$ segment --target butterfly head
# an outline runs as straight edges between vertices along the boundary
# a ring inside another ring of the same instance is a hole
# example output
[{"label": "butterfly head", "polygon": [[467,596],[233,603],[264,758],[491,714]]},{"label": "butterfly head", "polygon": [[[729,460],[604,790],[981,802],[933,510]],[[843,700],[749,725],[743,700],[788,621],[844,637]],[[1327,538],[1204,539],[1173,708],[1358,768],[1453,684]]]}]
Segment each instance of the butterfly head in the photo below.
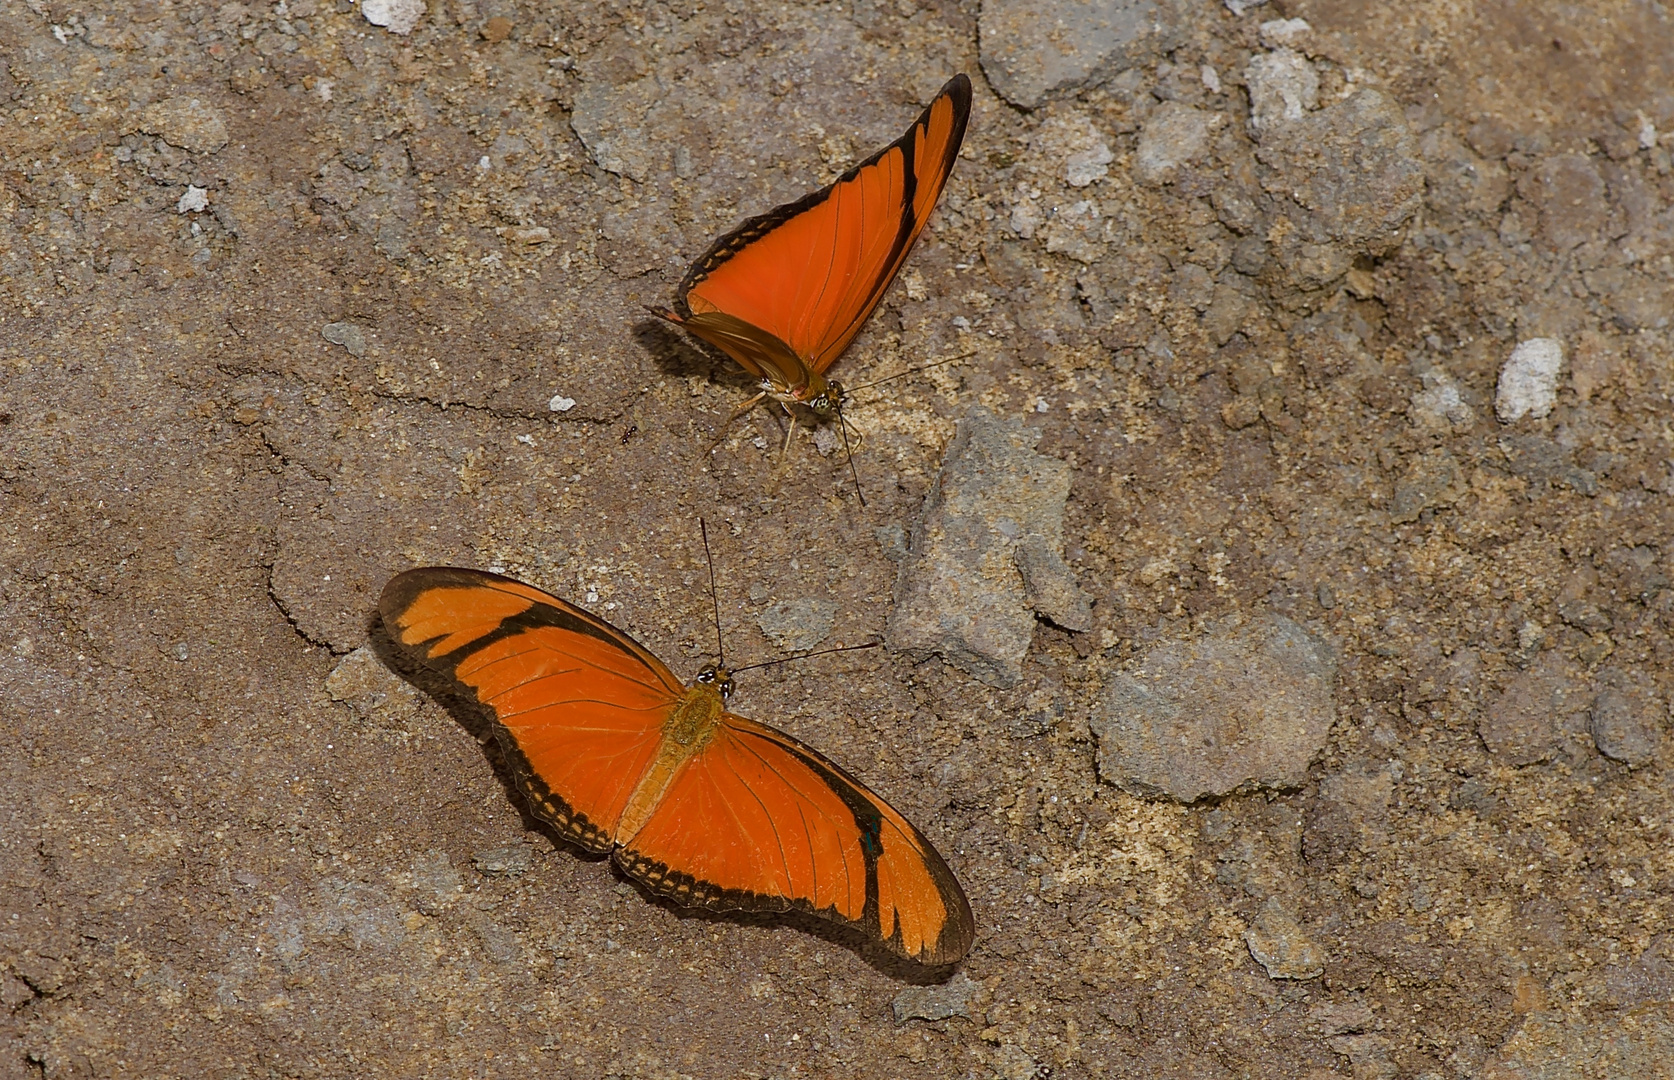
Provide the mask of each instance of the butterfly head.
[{"label": "butterfly head", "polygon": [[828,421],[838,417],[844,394],[842,385],[835,381],[828,381],[820,391],[808,399],[806,403],[813,413],[822,421]]},{"label": "butterfly head", "polygon": [[695,679],[696,683],[714,688],[720,695],[723,701],[729,699],[735,687],[731,673],[728,669],[711,664],[704,667],[697,675]]}]

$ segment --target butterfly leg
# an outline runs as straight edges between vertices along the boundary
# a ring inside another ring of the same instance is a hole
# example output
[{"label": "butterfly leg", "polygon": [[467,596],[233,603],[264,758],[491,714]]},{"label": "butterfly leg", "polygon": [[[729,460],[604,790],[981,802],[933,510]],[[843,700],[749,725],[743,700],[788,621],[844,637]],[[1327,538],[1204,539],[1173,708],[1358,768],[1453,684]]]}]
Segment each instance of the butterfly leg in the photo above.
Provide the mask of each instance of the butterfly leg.
[{"label": "butterfly leg", "polygon": [[782,465],[787,456],[790,443],[796,429],[797,422],[795,415],[787,405],[785,411],[789,419],[789,424],[784,443],[782,447],[780,460]]},{"label": "butterfly leg", "polygon": [[767,396],[767,391],[764,390],[742,404],[734,411],[722,425],[718,434],[709,447],[711,453],[720,445],[733,424],[757,405]]}]

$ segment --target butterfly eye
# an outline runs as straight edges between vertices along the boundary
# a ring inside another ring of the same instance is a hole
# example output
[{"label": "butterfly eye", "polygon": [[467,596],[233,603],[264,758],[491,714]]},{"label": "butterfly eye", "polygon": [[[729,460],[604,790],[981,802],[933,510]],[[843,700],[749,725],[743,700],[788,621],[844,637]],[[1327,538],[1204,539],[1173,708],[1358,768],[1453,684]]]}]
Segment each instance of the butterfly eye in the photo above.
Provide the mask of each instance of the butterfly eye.
[{"label": "butterfly eye", "polygon": [[718,673],[717,669],[712,665],[707,665],[697,675],[695,681],[701,684],[708,685],[716,682]]},{"label": "butterfly eye", "polygon": [[730,698],[735,688],[734,680],[729,676],[721,681],[718,688],[720,694],[724,701]]}]

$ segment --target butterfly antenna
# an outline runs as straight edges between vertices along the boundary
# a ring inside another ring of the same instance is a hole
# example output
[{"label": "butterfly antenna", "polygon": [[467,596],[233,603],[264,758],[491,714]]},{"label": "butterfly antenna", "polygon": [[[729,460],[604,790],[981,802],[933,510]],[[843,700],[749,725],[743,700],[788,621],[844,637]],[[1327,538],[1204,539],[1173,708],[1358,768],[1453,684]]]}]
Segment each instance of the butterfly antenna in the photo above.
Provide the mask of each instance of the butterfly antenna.
[{"label": "butterfly antenna", "polygon": [[855,487],[857,497],[862,508],[866,507],[864,496],[860,483],[848,435],[848,423],[842,412],[840,396],[836,401],[835,408],[838,421],[844,444],[846,459],[849,466]]},{"label": "butterfly antenna", "polygon": [[850,393],[876,386],[892,381],[903,378],[962,360],[975,355],[976,350],[972,349],[960,354],[907,370],[869,383],[847,388]]},{"label": "butterfly antenna", "polygon": [[718,593],[713,559],[707,535],[706,521],[700,517],[700,531],[707,561],[710,583],[715,627],[717,639],[717,667],[724,669],[724,647],[722,637],[719,612]]},{"label": "butterfly antenna", "polygon": [[733,675],[746,671],[780,664],[795,660],[799,660],[836,653],[867,650],[878,647],[881,642],[869,642],[862,645],[838,647],[810,652],[796,654],[778,659],[762,662],[733,670]]}]

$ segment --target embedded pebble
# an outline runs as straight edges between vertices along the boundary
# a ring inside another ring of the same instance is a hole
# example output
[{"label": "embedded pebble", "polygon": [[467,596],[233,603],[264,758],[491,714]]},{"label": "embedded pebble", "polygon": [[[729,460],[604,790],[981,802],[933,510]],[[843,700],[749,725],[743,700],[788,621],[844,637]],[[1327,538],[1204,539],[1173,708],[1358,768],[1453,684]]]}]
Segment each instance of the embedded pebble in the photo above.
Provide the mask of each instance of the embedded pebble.
[{"label": "embedded pebble", "polygon": [[1411,397],[1408,416],[1416,426],[1438,432],[1464,433],[1475,425],[1477,417],[1475,411],[1463,398],[1459,385],[1446,370],[1438,366],[1433,366],[1421,371],[1420,376],[1422,388]]},{"label": "embedded pebble", "polygon": [[832,601],[815,598],[778,601],[768,606],[759,616],[758,623],[764,634],[782,649],[798,652],[814,649],[828,638],[834,626],[836,606]]},{"label": "embedded pebble", "polygon": [[331,343],[343,346],[353,355],[358,357],[364,355],[367,348],[364,331],[354,323],[348,322],[325,323],[321,328],[322,337]]},{"label": "embedded pebble", "polygon": [[365,719],[386,726],[401,727],[422,708],[424,699],[418,690],[390,670],[368,646],[362,646],[344,656],[325,680],[325,688],[331,699],[348,704]]},{"label": "embedded pebble", "polygon": [[1399,104],[1372,90],[1361,90],[1321,110],[1310,110],[1316,83],[1311,68],[1292,70],[1277,60],[1287,49],[1271,54],[1261,90],[1252,87],[1253,123],[1260,144],[1255,155],[1263,167],[1261,185],[1294,228],[1271,236],[1274,254],[1297,284],[1310,289],[1330,285],[1352,269],[1357,256],[1381,257],[1400,243],[1408,223],[1424,201],[1425,177],[1412,131]]},{"label": "embedded pebble", "polygon": [[382,27],[396,35],[406,35],[411,33],[425,13],[425,0],[362,0],[361,11],[366,20],[373,25]]},{"label": "embedded pebble", "polygon": [[1301,119],[1304,113],[1318,108],[1319,79],[1318,72],[1306,58],[1289,48],[1281,47],[1270,52],[1252,57],[1246,69],[1246,79],[1251,101],[1250,125],[1258,140],[1282,123]]},{"label": "embedded pebble", "polygon": [[1323,953],[1290,912],[1275,898],[1269,898],[1243,937],[1252,956],[1273,979],[1307,980],[1320,976],[1324,971]]},{"label": "embedded pebble", "polygon": [[140,114],[138,130],[161,137],[166,143],[197,153],[211,153],[221,149],[229,140],[227,124],[220,110],[198,98],[172,97],[146,107]]},{"label": "embedded pebble", "polygon": [[463,892],[463,879],[444,852],[433,850],[415,857],[411,862],[410,881],[415,892],[418,909],[425,914],[434,914],[458,898]]},{"label": "embedded pebble", "polygon": [[1133,167],[1134,178],[1142,184],[1159,186],[1174,182],[1181,166],[1204,157],[1209,151],[1211,135],[1222,119],[1220,115],[1177,102],[1164,102],[1157,107],[1146,120],[1139,137]]},{"label": "embedded pebble", "polygon": [[1503,422],[1514,422],[1527,416],[1538,419],[1546,417],[1555,405],[1558,381],[1563,364],[1563,350],[1560,341],[1550,338],[1533,338],[1518,343],[1500,372],[1495,399],[1495,412]]},{"label": "embedded pebble", "polygon": [[562,395],[558,394],[552,397],[547,404],[550,411],[560,413],[566,412],[572,409],[576,404],[576,400]]},{"label": "embedded pebble", "polygon": [[1557,652],[1543,652],[1528,669],[1516,675],[1478,720],[1478,732],[1490,754],[1506,765],[1520,766],[1548,761],[1560,751],[1567,731],[1580,728],[1589,700],[1579,669]]},{"label": "embedded pebble", "polygon": [[1134,794],[1166,797],[1185,803],[1242,790],[1295,788],[1306,781],[1309,764],[1325,745],[1334,715],[1335,654],[1329,645],[1291,620],[1275,614],[1262,614],[1242,625],[1228,623],[1206,636],[1158,645],[1109,682],[1102,705],[1089,720],[1099,743],[1097,761],[1100,778]]},{"label": "embedded pebble", "polygon": [[1065,629],[1083,633],[1092,630],[1091,597],[1081,589],[1073,571],[1042,536],[1032,535],[1020,540],[1013,556],[1024,581],[1026,604],[1038,614]]},{"label": "embedded pebble", "polygon": [[1655,692],[1619,670],[1607,669],[1597,677],[1601,688],[1593,703],[1589,727],[1596,746],[1602,755],[1635,767],[1643,766],[1654,761],[1663,744],[1665,708]]},{"label": "embedded pebble", "polygon": [[[1041,435],[1017,419],[1003,419],[978,407],[961,420],[911,537],[910,549],[898,573],[886,638],[892,650],[921,658],[934,653],[983,682],[1002,688],[1016,684],[1037,621],[1016,558],[1017,545],[1031,537],[1061,561],[1064,511],[1070,484],[1070,466],[1032,450]],[[1059,610],[1073,620],[1073,610]]]},{"label": "embedded pebble", "polygon": [[1261,24],[1259,29],[1263,42],[1270,46],[1293,46],[1302,38],[1312,31],[1312,27],[1305,19],[1297,18],[1269,20]]},{"label": "embedded pebble", "polygon": [[176,203],[177,212],[183,214],[191,212],[202,212],[208,208],[207,190],[189,184],[186,191]]},{"label": "embedded pebble", "polygon": [[987,992],[985,987],[961,971],[944,984],[908,987],[893,998],[892,1009],[897,1024],[912,1019],[939,1021],[956,1017],[973,1018],[974,1009]]}]

